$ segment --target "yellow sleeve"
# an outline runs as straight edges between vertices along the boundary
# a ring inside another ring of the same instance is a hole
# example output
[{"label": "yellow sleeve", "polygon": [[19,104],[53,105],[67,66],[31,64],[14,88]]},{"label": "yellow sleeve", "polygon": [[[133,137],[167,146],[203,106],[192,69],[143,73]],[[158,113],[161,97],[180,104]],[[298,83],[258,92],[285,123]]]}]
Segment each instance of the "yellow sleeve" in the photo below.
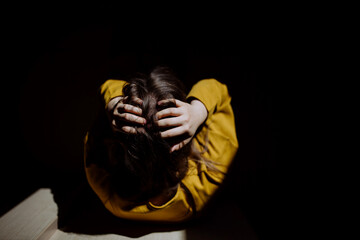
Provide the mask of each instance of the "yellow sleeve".
[{"label": "yellow sleeve", "polygon": [[103,96],[105,102],[105,106],[107,106],[107,105],[112,98],[117,97],[122,95],[123,93],[122,91],[124,86],[126,83],[126,81],[122,80],[118,80],[110,79],[103,83],[100,88],[101,96]]},{"label": "yellow sleeve", "polygon": [[204,104],[208,111],[208,117],[200,132],[193,138],[193,143],[200,151],[205,150],[202,156],[207,159],[215,163],[215,165],[219,172],[211,170],[202,162],[199,167],[194,161],[189,161],[189,171],[183,182],[190,192],[194,201],[197,212],[202,209],[213,195],[223,181],[230,165],[235,157],[238,147],[238,143],[235,126],[235,120],[233,110],[231,106],[231,98],[228,92],[227,86],[214,79],[206,79],[195,84],[188,95],[188,98],[195,98],[199,100]]},{"label": "yellow sleeve", "polygon": [[231,98],[228,92],[227,86],[223,84],[215,79],[204,79],[195,84],[192,88],[187,97],[188,98],[195,98],[201,101],[205,106],[208,112],[208,116],[205,125],[211,127],[211,131],[215,131],[216,133],[221,135],[227,139],[236,147],[238,147],[238,143],[236,134],[235,121],[233,110],[231,104]]}]

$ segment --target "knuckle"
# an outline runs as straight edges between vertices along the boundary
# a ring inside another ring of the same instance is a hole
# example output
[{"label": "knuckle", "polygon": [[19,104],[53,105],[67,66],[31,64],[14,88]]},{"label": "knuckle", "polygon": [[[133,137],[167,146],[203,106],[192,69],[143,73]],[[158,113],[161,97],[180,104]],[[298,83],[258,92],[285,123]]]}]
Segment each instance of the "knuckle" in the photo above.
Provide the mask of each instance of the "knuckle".
[{"label": "knuckle", "polygon": [[140,117],[133,115],[131,115],[132,121],[136,122],[140,122],[141,121]]},{"label": "knuckle", "polygon": [[164,126],[164,121],[157,121],[155,122],[157,126],[162,127]]},{"label": "knuckle", "polygon": [[132,119],[132,115],[128,113],[125,113],[124,116],[125,119],[129,121],[133,120]]},{"label": "knuckle", "polygon": [[128,105],[127,108],[128,111],[135,111],[135,107],[131,105]]},{"label": "knuckle", "polygon": [[128,120],[128,114],[126,113],[121,113],[119,116],[122,118],[120,119],[127,120]]},{"label": "knuckle", "polygon": [[121,111],[119,110],[124,108],[124,104],[120,103],[118,105],[117,104],[115,108],[117,111]]},{"label": "knuckle", "polygon": [[186,115],[182,115],[184,116],[181,116],[181,121],[184,126],[187,125],[185,126],[189,125],[190,120]]},{"label": "knuckle", "polygon": [[169,120],[167,119],[162,119],[164,120],[160,121],[161,126],[168,126],[169,124]]},{"label": "knuckle", "polygon": [[183,125],[183,129],[184,133],[189,133],[190,131],[190,129],[189,125],[185,124],[187,125]]},{"label": "knuckle", "polygon": [[131,110],[131,106],[126,104],[125,106],[124,104],[124,110],[126,111],[130,111]]},{"label": "knuckle", "polygon": [[184,121],[187,123],[191,122],[190,121],[190,116],[186,114],[184,117]]},{"label": "knuckle", "polygon": [[169,112],[169,110],[168,109],[164,109],[158,112],[159,114],[159,116],[163,117],[167,115]]}]

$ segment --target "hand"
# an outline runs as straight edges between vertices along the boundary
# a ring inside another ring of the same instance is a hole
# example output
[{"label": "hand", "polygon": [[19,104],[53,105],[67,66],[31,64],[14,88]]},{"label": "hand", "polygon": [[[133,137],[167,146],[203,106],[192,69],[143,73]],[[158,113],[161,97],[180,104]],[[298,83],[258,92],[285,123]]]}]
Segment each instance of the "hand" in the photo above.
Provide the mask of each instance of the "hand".
[{"label": "hand", "polygon": [[162,138],[167,138],[180,137],[181,140],[171,147],[170,152],[172,152],[180,149],[188,143],[189,143],[195,134],[199,126],[206,120],[208,113],[206,108],[203,103],[196,99],[191,102],[191,104],[174,99],[169,99],[165,100],[158,101],[158,105],[162,105],[170,101],[175,103],[176,107],[167,108],[158,112],[156,115],[158,120],[157,125],[161,128],[167,128],[160,133]]},{"label": "hand", "polygon": [[[141,116],[142,112],[141,108],[128,104],[123,103],[127,97],[120,96],[112,99],[108,104],[107,107],[111,124],[113,131],[118,132],[122,132],[132,134],[136,134],[137,132],[133,126],[137,124],[142,125],[146,124],[146,120]],[[136,98],[133,100],[140,105],[142,104],[142,99]]]}]

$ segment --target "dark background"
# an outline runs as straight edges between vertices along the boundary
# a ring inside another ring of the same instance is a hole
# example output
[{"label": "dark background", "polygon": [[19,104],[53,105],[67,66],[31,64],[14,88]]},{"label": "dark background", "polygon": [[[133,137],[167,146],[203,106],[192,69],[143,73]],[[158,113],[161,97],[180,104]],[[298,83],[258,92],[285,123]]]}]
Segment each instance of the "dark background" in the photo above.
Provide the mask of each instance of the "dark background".
[{"label": "dark background", "polygon": [[[90,5],[30,5],[14,8],[2,30],[5,63],[2,80],[2,132],[3,144],[1,184],[2,192],[0,214],[5,213],[40,187],[46,187],[65,192],[67,188],[74,190],[83,179],[83,138],[95,116],[96,96],[99,86],[108,78],[123,78],[136,71],[146,72],[158,64],[165,64],[173,68],[188,86],[203,78],[215,78],[228,85],[236,118],[239,147],[239,152],[228,179],[225,196],[235,199],[252,227],[259,236],[277,236],[286,231],[289,224],[287,214],[292,214],[293,206],[289,208],[289,178],[291,171],[282,160],[288,151],[282,144],[281,130],[284,126],[284,92],[289,95],[286,83],[282,79],[287,72],[284,60],[288,50],[286,28],[279,28],[278,23],[260,19],[256,13],[243,16],[243,11],[235,11],[230,6],[222,17],[216,11],[186,11],[174,16],[172,11],[155,13],[122,6]],[[189,18],[189,14],[195,16],[196,21]]]}]

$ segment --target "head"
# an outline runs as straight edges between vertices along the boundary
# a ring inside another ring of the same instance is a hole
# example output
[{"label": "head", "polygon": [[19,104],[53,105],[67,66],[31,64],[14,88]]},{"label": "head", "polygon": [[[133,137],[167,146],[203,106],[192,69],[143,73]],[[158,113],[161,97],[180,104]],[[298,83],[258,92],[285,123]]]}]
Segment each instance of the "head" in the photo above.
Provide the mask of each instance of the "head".
[{"label": "head", "polygon": [[[190,143],[178,151],[170,152],[174,139],[162,139],[160,135],[160,130],[155,123],[157,121],[156,114],[159,111],[169,107],[176,107],[171,101],[166,105],[158,105],[159,100],[172,99],[177,99],[182,101],[186,101],[186,95],[184,87],[181,81],[166,67],[157,67],[148,75],[139,74],[129,79],[127,84],[123,90],[123,95],[127,96],[126,103],[140,107],[142,110],[142,115],[146,120],[146,126],[132,126],[137,130],[137,134],[128,134],[117,137],[121,138],[118,143],[117,152],[112,154],[112,161],[116,164],[110,169],[114,190],[122,197],[134,201],[145,201],[152,197],[165,193],[169,190],[177,186],[179,182],[183,179],[187,171],[188,161],[187,157],[190,155]],[[132,100],[136,97],[142,99],[143,103],[140,105]]]}]

